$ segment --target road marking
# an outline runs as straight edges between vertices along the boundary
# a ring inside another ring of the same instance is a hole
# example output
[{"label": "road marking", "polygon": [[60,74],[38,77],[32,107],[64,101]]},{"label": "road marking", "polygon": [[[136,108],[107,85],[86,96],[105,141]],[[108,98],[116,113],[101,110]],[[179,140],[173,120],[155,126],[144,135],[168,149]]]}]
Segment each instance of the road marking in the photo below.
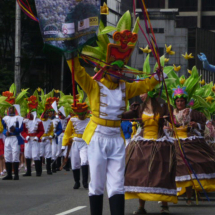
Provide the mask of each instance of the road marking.
[{"label": "road marking", "polygon": [[87,206],[79,206],[77,207],[72,209],[61,213],[55,215],[66,215],[74,212],[82,209],[86,207]]}]

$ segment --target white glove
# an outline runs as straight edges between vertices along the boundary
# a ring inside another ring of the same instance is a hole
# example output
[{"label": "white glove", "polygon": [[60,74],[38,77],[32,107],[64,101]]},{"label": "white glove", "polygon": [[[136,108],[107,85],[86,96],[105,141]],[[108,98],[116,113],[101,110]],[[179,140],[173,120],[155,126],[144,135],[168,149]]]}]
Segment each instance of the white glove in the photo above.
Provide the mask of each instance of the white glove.
[{"label": "white glove", "polygon": [[47,139],[44,137],[43,136],[41,140],[44,141]]},{"label": "white glove", "polygon": [[30,137],[28,135],[26,138],[26,141],[29,141]]},{"label": "white glove", "polygon": [[33,141],[38,141],[38,137],[34,137]]},{"label": "white glove", "polygon": [[158,81],[162,81],[163,79],[164,77],[164,79],[168,78],[167,74],[165,73],[163,73],[163,77],[161,76],[160,75],[160,80],[157,74],[156,73],[153,77]]}]

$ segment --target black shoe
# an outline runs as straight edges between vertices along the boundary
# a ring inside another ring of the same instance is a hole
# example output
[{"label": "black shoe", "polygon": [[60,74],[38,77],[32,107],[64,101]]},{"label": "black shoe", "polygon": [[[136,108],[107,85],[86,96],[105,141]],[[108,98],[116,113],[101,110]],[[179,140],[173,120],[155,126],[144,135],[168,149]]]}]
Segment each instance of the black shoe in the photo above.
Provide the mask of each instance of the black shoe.
[{"label": "black shoe", "polygon": [[40,157],[40,166],[41,164],[40,169],[40,170],[42,176],[42,171],[43,161],[43,157]]},{"label": "black shoe", "polygon": [[8,175],[4,177],[3,176],[2,180],[12,180],[13,179],[12,175]]},{"label": "black shoe", "polygon": [[73,189],[79,189],[80,187],[80,183],[79,182],[75,182],[75,186],[74,184]]},{"label": "black shoe", "polygon": [[89,166],[87,165],[83,165],[82,167],[81,165],[82,171],[82,180],[83,178],[82,183],[84,188],[87,189],[88,189],[88,171],[89,173],[88,169],[89,171]]},{"label": "black shoe", "polygon": [[61,164],[61,157],[58,157],[57,160],[56,171],[62,171],[60,170]]},{"label": "black shoe", "polygon": [[41,171],[42,173],[41,168],[41,162],[42,161],[38,160],[33,161],[35,162],[36,176],[40,177],[41,175]]},{"label": "black shoe", "polygon": [[73,188],[74,189],[79,189],[80,185],[80,169],[77,169],[73,170],[73,175],[75,183],[75,184]]},{"label": "black shoe", "polygon": [[109,201],[110,207],[111,215],[124,215],[125,202],[124,198],[124,194],[117,194],[115,195],[110,198],[109,197]]},{"label": "black shoe", "polygon": [[31,159],[26,158],[26,161],[27,171],[24,175],[23,173],[23,176],[31,176]]},{"label": "black shoe", "polygon": [[19,162],[14,162],[14,176],[15,174],[14,179],[15,180],[19,180]]},{"label": "black shoe", "polygon": [[57,172],[56,169],[56,160],[52,160],[52,166],[51,164],[52,168],[52,173],[56,173]]},{"label": "black shoe", "polygon": [[47,158],[46,161],[46,165],[47,173],[48,175],[52,175],[51,166],[51,158]]},{"label": "black shoe", "polygon": [[103,195],[94,195],[89,197],[90,203],[90,207],[91,215],[102,215],[103,207]]},{"label": "black shoe", "polygon": [[2,180],[12,180],[13,179],[12,176],[12,163],[11,162],[7,162],[5,163],[7,172],[7,177],[6,175],[3,179],[2,177]]}]

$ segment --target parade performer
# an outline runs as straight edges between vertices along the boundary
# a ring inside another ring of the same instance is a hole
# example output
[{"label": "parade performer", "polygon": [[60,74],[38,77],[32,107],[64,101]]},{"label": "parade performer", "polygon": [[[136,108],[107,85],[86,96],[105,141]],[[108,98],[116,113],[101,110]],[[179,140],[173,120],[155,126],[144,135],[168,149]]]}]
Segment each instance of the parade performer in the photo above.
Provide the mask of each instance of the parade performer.
[{"label": "parade performer", "polygon": [[59,136],[62,132],[62,126],[59,118],[56,117],[56,115],[58,112],[57,105],[57,101],[58,103],[59,98],[54,97],[50,98],[49,99],[50,103],[51,101],[53,102],[51,106],[53,107],[49,110],[49,116],[52,121],[53,125],[53,129],[54,134],[52,138],[52,172],[55,173],[56,173],[56,160],[59,152],[58,149],[58,138]]},{"label": "parade performer", "polygon": [[71,117],[67,126],[65,132],[63,139],[62,147],[63,151],[67,145],[68,146],[71,141],[72,141],[72,145],[70,157],[71,157],[71,162],[75,184],[73,188],[74,189],[79,189],[80,185],[80,167],[82,170],[83,186],[86,190],[88,187],[88,156],[87,151],[88,147],[86,143],[82,138],[82,136],[86,127],[89,122],[89,117],[87,117],[88,106],[87,104],[82,102],[83,101],[83,97],[79,99],[79,103],[76,104],[77,107],[74,107],[74,103],[72,106],[73,112],[78,116],[72,117]]},{"label": "parade performer", "polygon": [[65,131],[66,128],[70,118],[70,116],[67,116],[65,109],[62,105],[59,109],[58,114],[62,127],[62,133],[59,135],[58,140],[58,147],[57,158],[58,156],[57,161],[57,169],[55,170],[60,171],[61,164],[61,160],[63,156],[64,155],[59,153],[61,153],[62,143]]},{"label": "parade performer", "polygon": [[215,153],[215,121],[213,118],[212,120],[208,120],[206,123],[205,130],[204,134],[205,138],[206,141],[213,150]]},{"label": "parade performer", "polygon": [[[54,134],[54,130],[52,120],[49,119],[49,115],[48,113],[50,109],[52,109],[51,105],[53,101],[52,99],[47,98],[45,104],[45,108],[44,112],[41,116],[41,118],[43,125],[44,129],[44,133],[41,138],[40,149],[40,155],[41,161],[43,156],[46,160],[46,167],[47,173],[48,175],[52,175],[51,166],[51,161],[52,153],[51,142]],[[42,161],[41,163],[41,165],[42,165]]]},{"label": "parade performer", "polygon": [[[75,78],[78,83],[87,94],[91,105],[92,116],[89,123],[86,128],[82,138],[88,145],[88,156],[90,168],[90,172],[91,180],[89,186],[89,193],[91,212],[92,215],[102,215],[103,196],[105,184],[107,182],[107,189],[110,205],[111,215],[120,215],[124,214],[124,180],[125,158],[125,148],[123,135],[120,127],[122,114],[125,110],[128,99],[151,90],[159,83],[159,75],[153,75],[152,77],[139,82],[129,83],[118,78],[123,76],[124,65],[128,62],[135,45],[128,45],[129,42],[135,43],[137,39],[137,34],[130,31],[130,27],[126,23],[131,23],[130,13],[127,11],[125,15],[121,18],[120,24],[117,29],[120,30],[113,34],[113,39],[121,42],[118,45],[109,43],[107,47],[107,53],[106,63],[109,65],[105,69],[97,73],[97,79],[102,73],[104,78],[94,80],[87,74],[85,70],[80,64],[78,58],[68,61],[71,71],[74,71]],[[108,40],[107,35],[100,35],[104,37]],[[126,22],[124,23],[125,19],[126,16]]]},{"label": "parade performer", "polygon": [[[175,108],[173,113],[174,117],[174,122],[176,126],[176,130],[177,138],[179,138],[180,142],[176,140],[176,149],[177,165],[176,180],[178,195],[181,195],[186,192],[187,196],[187,205],[193,204],[191,200],[192,194],[192,187],[196,190],[202,190],[201,185],[205,190],[210,192],[215,190],[214,182],[215,180],[215,164],[214,153],[211,149],[206,143],[204,137],[203,138],[205,128],[206,118],[203,114],[194,109],[186,108],[188,103],[189,99],[188,93],[186,91],[186,87],[181,87],[177,86],[179,87],[173,89],[173,97]],[[188,167],[185,163],[182,156],[181,152],[180,145],[192,171],[189,175]],[[201,186],[197,181],[197,177],[200,182]]]},{"label": "parade performer", "polygon": [[31,164],[32,158],[35,162],[36,176],[41,176],[42,170],[42,164],[40,158],[40,147],[41,137],[44,133],[44,130],[42,122],[38,117],[37,119],[37,112],[38,102],[37,97],[33,95],[27,99],[29,112],[26,119],[24,119],[23,124],[23,130],[21,133],[21,135],[25,141],[25,145],[24,154],[26,159],[27,171],[23,176],[31,176]]},{"label": "parade performer", "polygon": [[164,121],[164,115],[165,111],[156,99],[156,93],[151,92],[148,94],[141,95],[142,101],[145,97],[145,101],[140,105],[136,103],[131,105],[131,110],[122,115],[123,119],[129,118],[127,119],[135,118],[142,119],[141,122],[142,131],[133,138],[126,151],[125,191],[125,198],[128,199],[139,198],[140,208],[132,214],[147,214],[144,208],[145,204],[145,201],[162,201],[162,208],[161,213],[168,213],[168,206],[167,202],[177,203],[177,193],[175,179],[176,165],[175,150],[173,142],[164,137],[163,129]]},{"label": "parade performer", "polygon": [[[23,117],[20,116],[20,106],[14,102],[18,101],[15,97],[13,92],[7,91],[2,93],[3,96],[7,97],[6,102],[7,102],[11,105],[8,109],[7,114],[2,120],[2,125],[3,123],[4,129],[3,133],[5,136],[5,142],[4,151],[5,159],[7,174],[2,180],[12,180],[12,165],[13,163],[14,173],[14,180],[19,180],[19,167],[20,145],[25,143],[20,135],[23,129]],[[17,99],[22,99],[17,96]]]}]

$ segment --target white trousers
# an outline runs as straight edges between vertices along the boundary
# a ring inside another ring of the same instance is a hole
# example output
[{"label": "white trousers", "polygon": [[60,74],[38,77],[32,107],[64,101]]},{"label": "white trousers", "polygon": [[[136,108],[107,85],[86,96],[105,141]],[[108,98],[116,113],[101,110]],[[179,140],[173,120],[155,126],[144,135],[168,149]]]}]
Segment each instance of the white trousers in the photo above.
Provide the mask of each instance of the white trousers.
[{"label": "white trousers", "polygon": [[51,144],[50,140],[47,139],[47,140],[40,142],[40,157],[51,158],[52,154],[51,148]]},{"label": "white trousers", "polygon": [[78,138],[74,138],[70,154],[71,154],[71,162],[72,170],[79,169],[84,165],[88,165],[88,155],[87,153],[88,147],[85,141],[82,140],[84,139]]},{"label": "white trousers", "polygon": [[108,196],[109,198],[117,194],[124,194],[124,182],[125,160],[125,147],[123,138],[119,135],[111,136],[107,136],[95,133],[92,138],[90,143],[88,147],[88,156],[90,168],[90,172],[91,180],[89,186],[89,196],[96,195],[101,195],[104,193],[105,183],[107,190]]},{"label": "white trousers", "polygon": [[56,160],[57,156],[58,144],[56,143],[56,139],[54,139],[56,138],[52,139],[51,149],[52,153],[52,157],[51,155],[52,160]]},{"label": "white trousers", "polygon": [[[64,133],[61,133],[58,137],[57,151],[56,156],[58,157],[60,155],[61,151],[62,144]],[[61,156],[62,157],[64,153],[62,153]]]},{"label": "white trousers", "polygon": [[20,160],[19,161],[20,150],[20,146],[18,144],[18,140],[16,136],[12,136],[10,137],[6,137],[4,147],[5,162],[19,162]]},{"label": "white trousers", "polygon": [[25,148],[24,150],[25,158],[30,159],[36,160],[40,160],[40,143],[37,141],[33,141],[33,139],[31,139],[26,143],[25,144]]}]

